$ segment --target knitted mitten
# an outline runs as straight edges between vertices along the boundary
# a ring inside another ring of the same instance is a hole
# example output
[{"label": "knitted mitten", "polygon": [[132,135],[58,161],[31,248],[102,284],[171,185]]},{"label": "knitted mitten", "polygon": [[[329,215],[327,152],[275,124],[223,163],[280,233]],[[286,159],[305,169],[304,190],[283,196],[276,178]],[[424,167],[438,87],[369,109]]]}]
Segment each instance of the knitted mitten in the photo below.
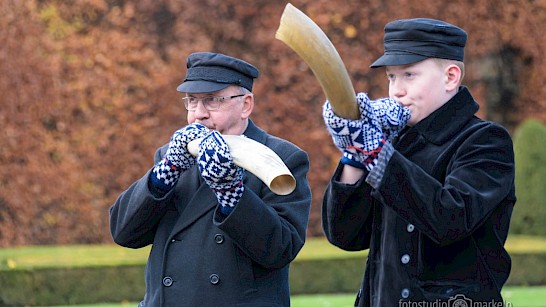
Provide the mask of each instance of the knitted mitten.
[{"label": "knitted mitten", "polygon": [[370,100],[366,93],[357,93],[357,101],[360,103],[370,103],[378,120],[380,123],[384,134],[387,141],[391,141],[406,125],[411,115],[409,109],[401,106],[398,102],[390,98],[384,98],[376,100]]},{"label": "knitted mitten", "polygon": [[356,120],[352,120],[339,117],[333,112],[329,101],[326,101],[323,107],[323,118],[334,143],[342,153],[341,163],[364,169],[371,171],[377,163],[377,158],[386,140],[382,130],[381,124],[377,119],[372,106],[367,99],[357,99],[360,113],[360,119]]},{"label": "knitted mitten", "polygon": [[227,144],[219,132],[213,131],[202,140],[199,147],[198,164],[201,175],[205,182],[212,190],[215,194],[220,205],[219,209],[223,213],[227,215],[235,208],[242,196],[244,191],[243,178],[244,170],[234,164]]},{"label": "knitted mitten", "polygon": [[211,131],[203,125],[199,124],[190,124],[176,131],[172,136],[164,159],[160,161],[154,166],[150,179],[151,183],[157,188],[164,192],[169,191],[176,183],[183,172],[196,164],[196,160],[187,149],[188,143],[198,138],[206,136]]}]

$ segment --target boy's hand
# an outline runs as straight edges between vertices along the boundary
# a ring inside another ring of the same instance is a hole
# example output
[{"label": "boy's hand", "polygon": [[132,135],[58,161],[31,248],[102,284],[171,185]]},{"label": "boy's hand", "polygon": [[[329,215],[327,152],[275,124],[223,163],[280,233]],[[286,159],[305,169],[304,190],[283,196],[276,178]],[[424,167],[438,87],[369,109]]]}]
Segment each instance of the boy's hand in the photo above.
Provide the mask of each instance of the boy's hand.
[{"label": "boy's hand", "polygon": [[351,120],[342,118],[335,115],[328,101],[323,105],[323,117],[326,125],[332,137],[334,143],[343,154],[341,162],[358,168],[370,170],[376,165],[378,156],[386,140],[380,123],[377,119],[370,101],[366,99],[357,99],[361,118],[358,120]]},{"label": "boy's hand", "polygon": [[392,99],[388,98],[379,99],[374,101],[370,100],[365,93],[358,93],[357,100],[359,104],[369,101],[377,118],[381,125],[384,134],[387,141],[391,141],[406,125],[411,115],[409,109],[401,106],[399,103]]}]

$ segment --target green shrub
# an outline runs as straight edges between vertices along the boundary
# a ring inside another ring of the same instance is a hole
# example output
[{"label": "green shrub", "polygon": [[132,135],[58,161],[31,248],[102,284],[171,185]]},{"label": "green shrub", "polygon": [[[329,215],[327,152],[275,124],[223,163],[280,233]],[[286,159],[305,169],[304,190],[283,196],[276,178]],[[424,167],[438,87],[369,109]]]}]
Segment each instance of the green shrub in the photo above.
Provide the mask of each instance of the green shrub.
[{"label": "green shrub", "polygon": [[528,254],[511,254],[512,264],[512,269],[509,277],[506,283],[507,286],[531,286],[546,285],[546,253],[538,254],[530,253]]},{"label": "green shrub", "polygon": [[48,268],[28,270],[18,270],[0,271],[0,306],[41,306],[87,304],[101,302],[141,301],[145,291],[144,278],[144,265],[129,265],[127,266],[107,266],[72,268]]},{"label": "green shrub", "polygon": [[353,257],[334,259],[311,259],[295,261],[291,264],[290,273],[290,285],[292,294],[340,293],[349,293],[356,292],[359,288],[365,267],[366,261],[366,256],[357,255]]},{"label": "green shrub", "polygon": [[516,133],[514,140],[514,146],[516,169],[516,176],[515,181],[517,201],[514,210],[511,223],[511,233],[517,234],[540,235],[546,235],[546,192],[546,126],[541,122],[534,120],[527,120],[521,124]]},{"label": "green shrub", "polygon": [[[145,291],[144,270],[149,248],[134,250],[112,245],[92,246],[27,247],[0,249],[0,306],[41,306],[87,304],[106,302],[136,302],[142,299]],[[290,274],[291,294],[342,293],[357,293],[365,268],[367,252],[345,252],[331,245],[324,238],[308,239],[302,251],[291,265]],[[512,258],[512,270],[506,285],[546,285],[546,238],[531,236],[518,236],[510,235],[506,246]]]}]

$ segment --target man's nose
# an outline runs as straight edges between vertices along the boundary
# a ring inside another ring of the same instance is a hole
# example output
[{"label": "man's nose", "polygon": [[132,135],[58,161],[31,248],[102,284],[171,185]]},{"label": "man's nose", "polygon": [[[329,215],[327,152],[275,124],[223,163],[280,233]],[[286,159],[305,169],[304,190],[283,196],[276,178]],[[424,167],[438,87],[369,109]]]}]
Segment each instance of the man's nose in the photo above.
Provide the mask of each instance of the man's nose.
[{"label": "man's nose", "polygon": [[198,100],[198,101],[194,114],[196,118],[201,118],[208,117],[209,113],[209,112],[205,107],[204,103],[202,100]]}]

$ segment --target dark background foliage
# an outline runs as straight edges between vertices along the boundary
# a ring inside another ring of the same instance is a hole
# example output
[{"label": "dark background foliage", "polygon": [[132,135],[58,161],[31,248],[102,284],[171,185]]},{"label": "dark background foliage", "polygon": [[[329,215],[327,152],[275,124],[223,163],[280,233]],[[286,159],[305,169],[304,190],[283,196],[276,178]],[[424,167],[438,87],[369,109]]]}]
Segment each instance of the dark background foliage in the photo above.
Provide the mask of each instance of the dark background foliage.
[{"label": "dark background foliage", "polygon": [[[195,51],[216,51],[243,58],[259,67],[261,74],[255,85],[257,105],[253,118],[256,123],[271,133],[294,142],[308,152],[312,166],[309,178],[313,192],[312,212],[308,232],[310,236],[321,236],[320,210],[322,193],[339,157],[324,128],[320,113],[325,97],[316,79],[301,58],[275,37],[286,1],[176,0],[79,0],[75,1],[47,0],[2,0],[0,4],[0,134],[0,246],[40,244],[97,243],[111,242],[108,227],[108,209],[118,195],[152,166],[152,156],[156,148],[166,142],[175,130],[186,124],[186,115],[176,88],[184,77],[186,56]],[[387,95],[387,83],[383,70],[372,70],[367,67],[382,51],[383,26],[387,22],[398,18],[428,17],[446,20],[465,29],[469,34],[466,56],[467,71],[465,81],[481,105],[480,116],[503,124],[512,132],[523,119],[531,116],[546,122],[545,49],[546,2],[529,0],[439,1],[380,0],[360,1],[298,1],[291,2],[315,21],[331,39],[344,61],[357,91],[365,91],[375,98]]]}]

